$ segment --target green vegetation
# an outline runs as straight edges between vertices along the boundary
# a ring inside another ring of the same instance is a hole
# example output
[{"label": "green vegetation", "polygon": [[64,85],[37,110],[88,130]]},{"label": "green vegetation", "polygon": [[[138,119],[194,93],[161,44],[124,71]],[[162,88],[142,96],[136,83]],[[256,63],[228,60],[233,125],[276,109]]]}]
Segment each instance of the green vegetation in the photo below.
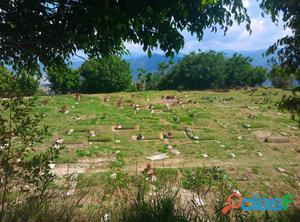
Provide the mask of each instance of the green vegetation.
[{"label": "green vegetation", "polygon": [[17,96],[30,96],[34,95],[38,92],[39,86],[39,80],[34,73],[30,73],[24,70],[18,71],[20,72],[14,73],[10,72],[5,66],[1,65],[0,66],[0,98],[5,97],[10,97],[14,95]]},{"label": "green vegetation", "polygon": [[169,69],[166,74],[161,77],[160,84],[162,89],[178,89],[185,90],[189,89],[193,90],[217,88],[231,88],[237,86],[250,86],[261,85],[266,79],[266,70],[261,67],[253,67],[251,64],[251,59],[237,54],[230,58],[226,58],[224,54],[213,51],[206,52],[192,53],[186,56],[176,65],[165,67]]},{"label": "green vegetation", "polygon": [[53,68],[48,70],[48,78],[51,84],[50,86],[53,91],[59,93],[65,94],[69,92],[95,93],[106,92],[115,92],[125,90],[129,88],[131,84],[131,76],[129,64],[127,62],[116,56],[110,56],[98,60],[94,59],[84,62],[78,70],[73,70],[70,68],[65,66],[61,66],[57,68]]}]

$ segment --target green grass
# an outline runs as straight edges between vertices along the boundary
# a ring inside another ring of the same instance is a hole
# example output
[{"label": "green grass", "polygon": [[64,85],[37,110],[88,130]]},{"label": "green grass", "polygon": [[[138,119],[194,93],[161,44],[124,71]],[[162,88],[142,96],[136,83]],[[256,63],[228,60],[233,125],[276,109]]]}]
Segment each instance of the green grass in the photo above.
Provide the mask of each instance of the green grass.
[{"label": "green grass", "polygon": [[[39,106],[37,110],[45,112],[46,116],[44,123],[50,127],[50,136],[46,138],[46,142],[50,144],[57,138],[62,137],[66,143],[66,147],[61,154],[59,163],[75,163],[82,158],[93,158],[111,155],[118,150],[122,152],[123,157],[120,165],[125,171],[135,171],[137,163],[142,168],[147,164],[146,156],[169,152],[164,143],[160,138],[160,133],[172,132],[173,136],[168,143],[180,151],[180,155],[176,157],[170,154],[170,159],[166,161],[168,167],[176,168],[184,165],[188,167],[195,167],[213,163],[229,169],[239,166],[239,172],[232,171],[235,176],[251,172],[251,182],[257,183],[262,170],[265,177],[271,180],[277,177],[278,172],[274,172],[273,165],[278,164],[288,169],[291,163],[298,163],[296,150],[300,148],[296,144],[300,134],[299,130],[295,130],[288,126],[296,127],[297,123],[291,120],[288,113],[280,113],[274,104],[280,100],[283,94],[291,93],[283,90],[259,88],[255,91],[250,90],[232,90],[228,92],[198,91],[183,92],[171,91],[151,91],[135,93],[135,97],[131,99],[131,93],[113,93],[109,102],[103,102],[103,95],[82,95],[82,100],[77,103],[72,95],[56,96],[52,99],[48,98],[49,104],[45,106]],[[279,135],[283,132],[288,134],[287,138],[290,142],[286,144],[266,143],[259,139],[256,135],[258,131],[265,132],[271,132],[275,135]],[[161,96],[174,95],[183,100],[184,106],[176,105],[166,109],[165,105],[166,101],[161,100]],[[199,136],[199,141],[194,141],[187,137],[183,131],[187,128],[192,128],[194,136]],[[143,132],[146,141],[135,141],[131,138]],[[70,112],[66,115],[58,112],[63,105],[67,105]],[[141,106],[141,110],[135,110],[128,103],[135,103]],[[125,102],[122,109],[116,104],[121,97]],[[112,130],[112,126],[122,125],[123,130]],[[90,137],[89,131],[95,131],[96,137]],[[73,133],[67,136],[66,132],[70,129],[74,129]],[[155,113],[148,109],[149,104],[153,106]],[[263,153],[264,157],[257,157],[257,152]],[[201,155],[205,153],[209,155],[206,160]],[[162,166],[162,162],[156,162],[156,166]],[[247,116],[251,114],[256,116],[252,119]],[[242,127],[245,124],[250,124],[249,128]],[[231,153],[236,154],[235,158],[231,158]],[[269,102],[262,101],[266,97]],[[199,103],[189,103],[189,100]],[[80,116],[80,120],[74,120]],[[40,100],[47,98],[43,96]],[[110,170],[106,168],[102,171]]]}]

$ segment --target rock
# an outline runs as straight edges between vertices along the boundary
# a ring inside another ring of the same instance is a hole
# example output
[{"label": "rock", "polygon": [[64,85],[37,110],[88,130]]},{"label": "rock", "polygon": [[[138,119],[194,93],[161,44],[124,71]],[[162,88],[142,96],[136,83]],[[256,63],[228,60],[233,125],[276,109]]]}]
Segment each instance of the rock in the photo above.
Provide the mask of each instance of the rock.
[{"label": "rock", "polygon": [[280,134],[284,136],[288,136],[289,135],[285,132],[281,132]]},{"label": "rock", "polygon": [[200,139],[199,136],[192,136],[192,139],[195,140],[199,140]]},{"label": "rock", "polygon": [[217,140],[214,141],[219,144],[221,143],[221,142]]},{"label": "rock", "polygon": [[275,169],[281,173],[286,173],[287,172],[284,168],[278,167]]},{"label": "rock", "polygon": [[169,156],[168,155],[164,153],[165,154],[152,155],[154,156],[146,157],[146,158],[153,161],[162,160],[169,158]]},{"label": "rock", "polygon": [[243,140],[243,137],[241,136],[236,137],[240,140]]},{"label": "rock", "polygon": [[74,129],[69,129],[67,132],[68,135],[71,135],[74,131]]},{"label": "rock", "polygon": [[220,145],[221,148],[226,148],[226,146],[224,145]]},{"label": "rock", "polygon": [[230,154],[232,158],[235,158],[237,156],[233,153]]},{"label": "rock", "polygon": [[116,143],[121,143],[121,140],[115,140]]},{"label": "rock", "polygon": [[206,154],[202,154],[200,155],[204,158],[208,158],[209,156]]},{"label": "rock", "polygon": [[257,152],[257,155],[261,157],[263,157],[263,154],[261,152]]}]

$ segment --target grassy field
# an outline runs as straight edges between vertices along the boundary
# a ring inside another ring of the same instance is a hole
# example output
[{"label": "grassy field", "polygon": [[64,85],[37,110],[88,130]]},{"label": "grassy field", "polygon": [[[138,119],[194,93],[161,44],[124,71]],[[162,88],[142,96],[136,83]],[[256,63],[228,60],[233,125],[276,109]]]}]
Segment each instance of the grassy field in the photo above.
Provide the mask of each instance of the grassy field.
[{"label": "grassy field", "polygon": [[[202,91],[179,92],[175,91],[154,91],[133,93],[115,93],[108,95],[101,94],[93,95],[81,95],[81,99],[77,101],[74,95],[39,97],[41,103],[37,110],[46,112],[44,123],[50,127],[50,136],[46,138],[49,145],[58,138],[63,138],[65,147],[62,152],[54,171],[60,176],[66,173],[80,173],[79,179],[91,175],[98,178],[117,168],[130,174],[145,168],[150,161],[146,157],[157,154],[166,153],[170,158],[153,162],[154,168],[163,168],[172,175],[179,168],[191,168],[206,165],[216,165],[222,167],[232,176],[252,189],[259,189],[263,186],[271,187],[276,185],[278,181],[289,176],[300,175],[299,171],[300,149],[300,131],[297,127],[297,123],[291,120],[289,114],[279,112],[276,105],[280,100],[283,94],[289,94],[289,91],[274,89],[251,88],[226,92]],[[189,127],[193,135],[200,139],[194,140],[188,137],[184,131]],[[179,156],[172,154],[168,148],[168,144],[180,152]],[[170,132],[172,138],[162,139],[160,134]],[[144,134],[144,140],[134,140],[138,134]],[[119,130],[115,129],[116,125],[120,125],[125,129]],[[60,112],[64,105],[63,111],[67,113]]]}]

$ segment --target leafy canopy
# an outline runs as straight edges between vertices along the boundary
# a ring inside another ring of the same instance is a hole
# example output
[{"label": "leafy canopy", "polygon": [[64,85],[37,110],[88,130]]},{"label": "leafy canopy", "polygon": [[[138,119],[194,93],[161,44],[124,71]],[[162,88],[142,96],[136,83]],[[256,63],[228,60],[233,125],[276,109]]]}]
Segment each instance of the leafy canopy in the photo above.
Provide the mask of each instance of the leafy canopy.
[{"label": "leafy canopy", "polygon": [[124,60],[119,57],[115,56],[108,56],[110,57],[105,57],[98,60],[92,59],[83,63],[79,70],[79,74],[82,82],[82,87],[81,85],[80,91],[86,93],[113,92],[126,90],[130,86],[131,82],[131,78],[130,65]]},{"label": "leafy canopy", "polygon": [[160,86],[164,89],[190,89],[195,90],[200,89],[225,88],[239,86],[253,86],[262,84],[266,78],[266,70],[261,67],[253,67],[251,64],[251,58],[236,54],[229,58],[225,57],[224,53],[220,53],[213,51],[206,52],[192,53],[184,57],[178,64],[169,66],[162,65],[164,66],[162,68],[168,69],[164,71],[165,74],[161,77]]},{"label": "leafy canopy", "polygon": [[246,21],[246,27],[250,31],[250,21],[241,0],[166,0],[162,1],[108,0],[99,1],[85,0],[21,0],[17,1],[1,0],[0,5],[0,60],[16,67],[36,67],[39,61],[46,66],[56,65],[64,62],[80,50],[91,57],[96,57],[124,52],[124,41],[141,44],[144,50],[150,53],[154,47],[158,47],[168,55],[178,52],[184,45],[184,39],[180,31],[186,30],[201,39],[206,28],[215,31],[220,28],[225,31],[232,25],[234,20],[240,23]]}]

